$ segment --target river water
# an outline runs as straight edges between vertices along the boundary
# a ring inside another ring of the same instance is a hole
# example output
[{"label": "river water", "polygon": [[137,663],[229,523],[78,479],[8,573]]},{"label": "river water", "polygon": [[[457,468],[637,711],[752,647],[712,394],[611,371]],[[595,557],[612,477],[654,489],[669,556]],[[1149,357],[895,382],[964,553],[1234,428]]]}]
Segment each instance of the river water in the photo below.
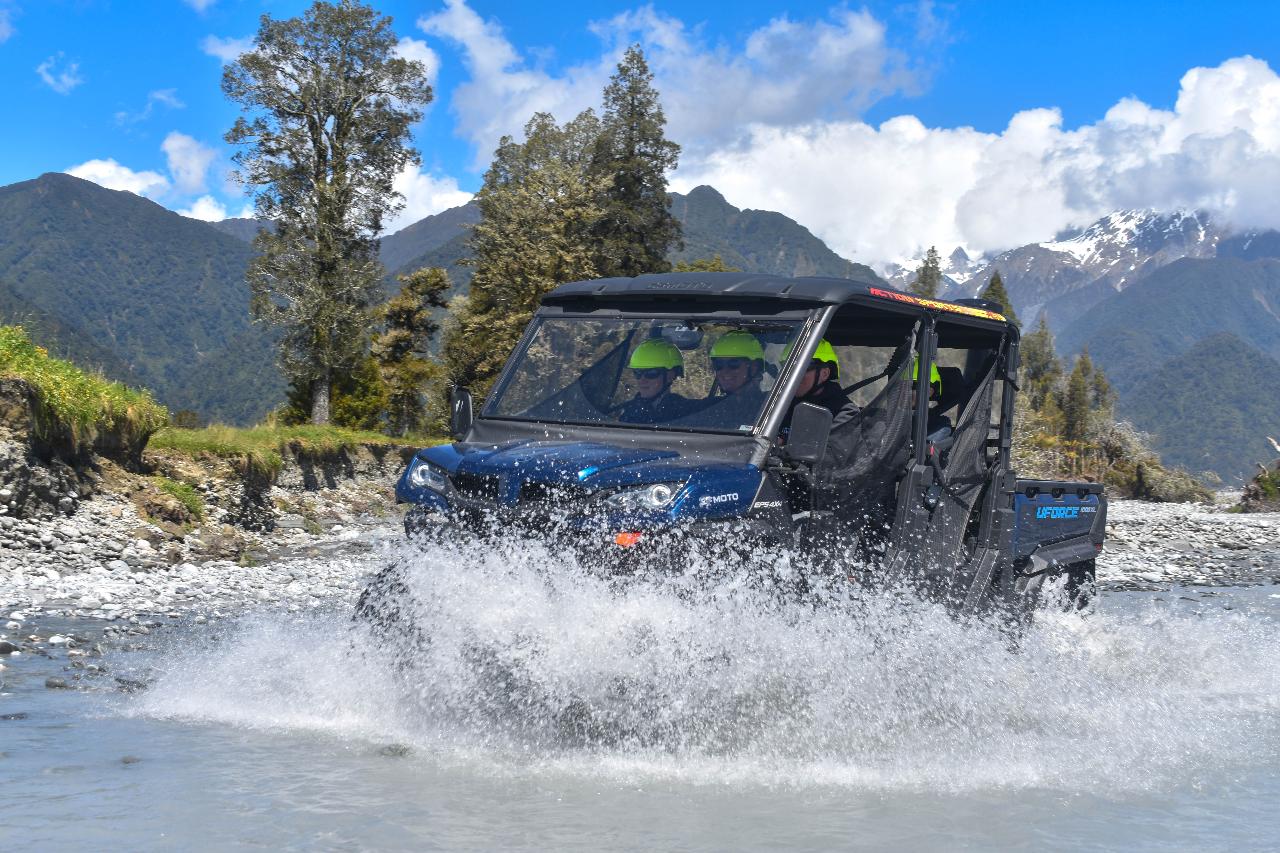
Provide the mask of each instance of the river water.
[{"label": "river water", "polygon": [[[640,585],[620,590],[577,571],[547,572],[548,555],[438,553],[414,557],[408,576],[431,642],[400,649],[352,624],[349,601],[301,617],[262,608],[235,620],[206,624],[182,620],[131,645],[112,640],[74,690],[46,689],[45,678],[77,676],[63,650],[6,658],[0,710],[0,850],[396,849],[715,850],[796,849],[1275,850],[1280,830],[1280,587],[1104,594],[1092,616],[1045,616],[1016,636],[986,623],[962,625],[934,609],[894,598],[826,608],[787,602],[747,586]],[[79,619],[40,627],[94,638],[103,626]],[[129,694],[118,689],[117,677],[149,685]]]}]

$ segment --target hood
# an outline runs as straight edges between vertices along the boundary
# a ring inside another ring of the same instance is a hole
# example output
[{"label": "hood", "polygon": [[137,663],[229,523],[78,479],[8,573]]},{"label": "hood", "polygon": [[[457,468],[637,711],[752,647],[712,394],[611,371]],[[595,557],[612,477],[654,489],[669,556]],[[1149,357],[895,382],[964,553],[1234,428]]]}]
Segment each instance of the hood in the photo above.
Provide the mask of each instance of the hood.
[{"label": "hood", "polygon": [[620,473],[618,469],[632,468],[665,459],[677,459],[680,453],[641,448],[627,448],[591,442],[559,442],[515,441],[496,446],[467,448],[462,451],[456,470],[462,473],[504,475],[514,479],[541,482],[562,482],[583,483],[605,472]]}]

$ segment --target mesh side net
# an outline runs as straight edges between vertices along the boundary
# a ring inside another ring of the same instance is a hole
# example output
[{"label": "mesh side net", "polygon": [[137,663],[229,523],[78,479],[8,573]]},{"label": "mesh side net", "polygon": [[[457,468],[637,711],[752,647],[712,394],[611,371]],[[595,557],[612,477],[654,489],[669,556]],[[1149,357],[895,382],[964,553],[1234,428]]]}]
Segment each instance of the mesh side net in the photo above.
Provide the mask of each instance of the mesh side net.
[{"label": "mesh side net", "polygon": [[931,514],[930,521],[920,546],[919,564],[930,574],[949,574],[960,562],[960,551],[972,509],[983,491],[988,471],[985,448],[990,425],[995,365],[994,360],[960,415],[954,433],[955,441],[941,466],[946,482],[938,505]]},{"label": "mesh side net", "polygon": [[816,508],[829,512],[838,534],[836,540],[855,545],[865,558],[887,534],[892,522],[896,502],[895,487],[910,456],[912,413],[912,385],[910,378],[909,337],[894,354],[891,364],[897,366],[889,375],[885,388],[866,406],[860,409],[847,408],[834,421],[825,456],[817,468]]}]

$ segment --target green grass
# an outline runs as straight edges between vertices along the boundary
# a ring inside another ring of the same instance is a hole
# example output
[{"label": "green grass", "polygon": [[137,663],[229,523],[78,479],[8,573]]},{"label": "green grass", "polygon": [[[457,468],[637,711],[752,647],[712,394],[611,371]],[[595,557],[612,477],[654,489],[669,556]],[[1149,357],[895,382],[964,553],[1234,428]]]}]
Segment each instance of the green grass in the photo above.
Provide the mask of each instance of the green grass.
[{"label": "green grass", "polygon": [[183,504],[196,520],[203,520],[205,505],[203,499],[194,487],[186,483],[174,480],[157,474],[153,479],[157,487],[163,492],[173,497]]},{"label": "green grass", "polygon": [[220,425],[213,425],[201,429],[165,428],[154,434],[149,443],[150,448],[175,451],[193,457],[207,454],[232,461],[250,472],[274,478],[282,465],[282,453],[287,449],[304,455],[328,456],[363,445],[407,445],[426,446],[444,441],[438,436],[417,436],[395,438],[376,432],[353,430],[330,426],[262,426],[244,429]]},{"label": "green grass", "polygon": [[140,439],[153,432],[168,421],[168,410],[155,402],[148,392],[133,390],[121,384],[84,371],[67,361],[51,357],[44,348],[35,345],[21,326],[0,326],[0,377],[25,380],[36,390],[42,417],[39,427],[46,432],[61,425],[77,443],[89,441],[101,433],[117,433],[128,439]]}]

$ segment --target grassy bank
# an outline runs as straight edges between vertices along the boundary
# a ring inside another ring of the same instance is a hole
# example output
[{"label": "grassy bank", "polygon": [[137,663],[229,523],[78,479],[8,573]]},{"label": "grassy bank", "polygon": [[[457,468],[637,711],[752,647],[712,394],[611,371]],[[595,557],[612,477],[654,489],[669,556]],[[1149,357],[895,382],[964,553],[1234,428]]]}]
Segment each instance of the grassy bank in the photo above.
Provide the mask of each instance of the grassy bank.
[{"label": "grassy bank", "polygon": [[283,462],[283,453],[290,450],[306,455],[328,456],[363,445],[388,446],[418,445],[426,446],[443,442],[443,438],[435,436],[390,437],[381,433],[346,429],[330,426],[261,426],[250,428],[238,428],[221,425],[214,425],[200,429],[165,428],[153,435],[148,447],[158,450],[169,450],[193,457],[208,455],[228,460],[252,473],[274,479]]},{"label": "grassy bank", "polygon": [[168,411],[145,391],[138,391],[83,370],[67,361],[51,357],[45,349],[34,344],[20,326],[0,326],[0,377],[24,380],[35,389],[40,408],[38,428],[47,435],[62,428],[76,444],[90,442],[100,435],[113,434],[122,438],[127,445],[139,444],[168,421]]}]

